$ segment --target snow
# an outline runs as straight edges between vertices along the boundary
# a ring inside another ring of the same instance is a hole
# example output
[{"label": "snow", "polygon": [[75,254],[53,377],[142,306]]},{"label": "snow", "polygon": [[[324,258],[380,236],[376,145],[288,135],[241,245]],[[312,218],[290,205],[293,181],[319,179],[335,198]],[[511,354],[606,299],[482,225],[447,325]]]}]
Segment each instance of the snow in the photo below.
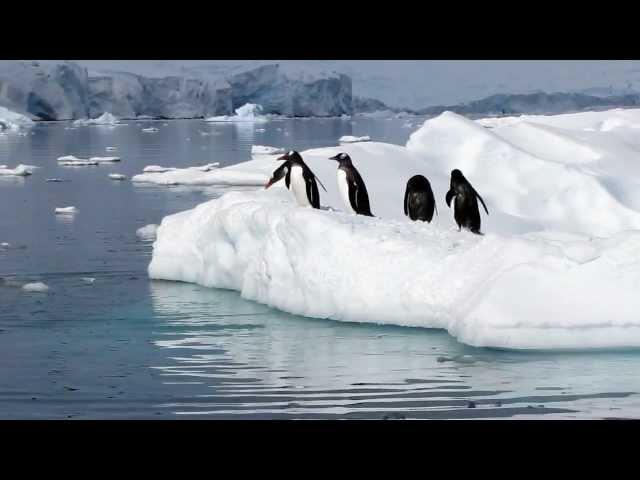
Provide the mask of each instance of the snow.
[{"label": "snow", "polygon": [[227,115],[210,117],[205,119],[205,121],[210,122],[267,122],[269,118],[261,114],[262,110],[263,110],[261,105],[248,103],[235,110],[235,115],[229,116]]},{"label": "snow", "polygon": [[0,131],[4,130],[13,131],[18,131],[22,128],[29,127],[35,123],[31,119],[26,116],[12,111],[4,107],[0,106]]},{"label": "snow", "polygon": [[339,140],[340,143],[348,143],[365,142],[370,141],[370,137],[368,136],[354,137],[356,136],[342,136]]},{"label": "snow", "polygon": [[48,291],[49,287],[45,284],[42,282],[31,282],[33,283],[28,283],[22,286],[22,289],[29,292],[41,292],[43,293]]},{"label": "snow", "polygon": [[3,165],[4,168],[0,168],[0,176],[27,176],[32,174],[32,166],[20,164],[13,169],[8,168]]},{"label": "snow", "polygon": [[251,151],[252,154],[257,155],[269,155],[284,154],[285,152],[284,148],[273,147],[271,146],[253,145]]},{"label": "snow", "polygon": [[158,224],[150,224],[140,228],[136,231],[136,235],[141,239],[150,241],[155,240],[157,232]]},{"label": "snow", "polygon": [[127,178],[127,176],[123,174],[111,173],[110,175],[109,173],[109,178],[115,180],[126,180]]},{"label": "snow", "polygon": [[[528,119],[483,119],[475,122],[449,112],[426,121],[404,147],[375,142],[367,142],[303,151],[301,156],[329,190],[319,192],[323,209],[297,207],[293,194],[280,181],[268,190],[232,191],[189,210],[165,217],[158,229],[149,270],[150,278],[190,282],[209,287],[235,289],[245,298],[298,315],[344,321],[445,329],[460,341],[470,345],[517,349],[567,349],[640,347],[640,259],[640,167],[638,163],[640,110],[611,111]],[[491,215],[482,214],[483,237],[458,230],[444,201],[451,169],[459,167],[486,201]],[[344,213],[336,179],[337,164],[327,158],[341,152],[347,152],[367,185],[374,218]],[[258,155],[251,161],[210,172],[181,169],[150,176],[213,185],[219,176],[245,181],[250,174],[265,181],[280,163],[272,157]],[[411,222],[404,215],[402,202],[407,179],[420,172],[430,180],[440,212],[431,223]]]},{"label": "snow", "polygon": [[79,210],[74,206],[71,206],[67,207],[59,207],[55,208],[55,214],[73,214],[77,212]]},{"label": "snow", "polygon": [[79,119],[74,121],[73,124],[75,126],[103,125],[116,125],[118,122],[118,118],[108,112],[106,112],[97,118],[93,119]]}]

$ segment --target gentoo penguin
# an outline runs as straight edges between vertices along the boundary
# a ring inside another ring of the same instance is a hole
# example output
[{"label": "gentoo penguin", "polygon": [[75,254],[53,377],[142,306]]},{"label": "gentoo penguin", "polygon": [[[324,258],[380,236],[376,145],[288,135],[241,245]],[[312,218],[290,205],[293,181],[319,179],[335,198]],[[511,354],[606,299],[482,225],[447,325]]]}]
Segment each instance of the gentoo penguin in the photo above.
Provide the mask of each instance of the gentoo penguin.
[{"label": "gentoo penguin", "polygon": [[464,176],[460,170],[454,169],[451,173],[451,178],[450,189],[446,195],[446,204],[450,207],[451,200],[455,197],[454,208],[454,217],[459,227],[459,231],[463,227],[477,234],[482,234],[480,231],[481,222],[477,199],[481,201],[486,213],[489,214],[488,210],[482,198]]},{"label": "gentoo penguin", "polygon": [[357,169],[353,165],[348,153],[340,153],[329,159],[339,161],[337,173],[337,180],[339,192],[348,211],[358,214],[369,216],[373,216],[370,210],[369,200],[365,184]]},{"label": "gentoo penguin", "polygon": [[434,208],[437,214],[437,209],[433,192],[430,183],[427,178],[421,175],[414,175],[407,183],[404,200],[404,209],[405,215],[409,216],[412,220],[419,220],[429,222],[432,220],[434,213]]},{"label": "gentoo penguin", "polygon": [[266,185],[266,189],[284,176],[286,185],[294,194],[297,203],[301,206],[311,206],[316,209],[320,208],[319,194],[315,176],[303,160],[299,153],[292,150],[277,159],[286,162],[274,172],[272,178]]}]

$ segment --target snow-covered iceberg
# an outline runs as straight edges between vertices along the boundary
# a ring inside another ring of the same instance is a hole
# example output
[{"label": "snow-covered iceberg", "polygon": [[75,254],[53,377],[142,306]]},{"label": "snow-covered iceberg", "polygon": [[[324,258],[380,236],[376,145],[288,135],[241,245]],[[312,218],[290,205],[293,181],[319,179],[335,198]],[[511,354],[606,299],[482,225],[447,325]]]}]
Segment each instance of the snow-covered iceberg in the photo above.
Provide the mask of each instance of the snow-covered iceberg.
[{"label": "snow-covered iceberg", "polygon": [[31,119],[26,116],[19,113],[14,112],[4,107],[0,106],[0,131],[6,130],[11,131],[17,131],[25,127],[31,127],[34,123]]},{"label": "snow-covered iceberg", "polygon": [[0,176],[27,176],[32,174],[32,169],[33,167],[21,164],[12,169],[8,168],[3,165],[4,168],[0,168]]},{"label": "snow-covered iceberg", "polygon": [[75,126],[103,125],[116,125],[119,121],[117,117],[108,112],[106,112],[96,118],[92,119],[79,119],[73,122],[74,127]]},{"label": "snow-covered iceberg", "polygon": [[[205,286],[238,290],[242,296],[294,314],[318,318],[445,329],[463,343],[479,346],[547,349],[640,347],[640,207],[637,153],[640,147],[636,124],[640,123],[640,109],[551,117],[534,122],[514,120],[489,128],[449,112],[427,121],[411,137],[406,147],[367,142],[301,152],[307,163],[329,190],[320,192],[322,205],[343,209],[335,181],[336,165],[327,158],[346,150],[366,182],[375,219],[334,211],[300,208],[280,181],[269,190],[233,191],[190,210],[165,217],[158,229],[149,270],[150,278],[194,282]],[[444,200],[452,168],[460,168],[484,198],[491,214],[482,218],[484,237],[458,231]],[[417,172],[430,178],[440,212],[431,224],[410,221],[404,216],[402,203],[406,181]],[[251,172],[266,179],[279,162],[263,155],[250,161],[190,178],[194,182],[213,174]],[[155,175],[186,175],[182,170]]]},{"label": "snow-covered iceberg", "polygon": [[205,119],[208,122],[267,122],[269,117],[262,115],[262,105],[247,103],[235,110],[235,115],[228,116],[228,115],[210,117]]},{"label": "snow-covered iceberg", "polygon": [[349,143],[366,142],[371,140],[369,136],[363,136],[359,137],[353,136],[341,136],[339,140],[340,143]]}]

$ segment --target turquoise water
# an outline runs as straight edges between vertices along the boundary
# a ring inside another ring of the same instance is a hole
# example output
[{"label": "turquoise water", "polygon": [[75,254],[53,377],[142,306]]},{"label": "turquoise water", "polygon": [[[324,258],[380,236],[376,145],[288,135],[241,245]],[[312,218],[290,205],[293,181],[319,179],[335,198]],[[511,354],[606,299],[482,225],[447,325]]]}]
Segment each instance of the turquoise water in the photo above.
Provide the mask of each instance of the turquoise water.
[{"label": "turquoise water", "polygon": [[[253,125],[210,125],[200,121],[134,122],[116,128],[86,127],[66,131],[66,123],[38,124],[29,136],[0,135],[0,165],[23,163],[40,166],[30,178],[0,178],[0,242],[11,243],[0,252],[0,418],[50,419],[123,418],[309,418],[313,419],[358,418],[627,418],[640,416],[640,351],[578,352],[516,352],[467,347],[440,330],[354,324],[292,316],[240,298],[236,292],[203,288],[195,285],[149,280],[146,273],[152,243],[136,238],[135,229],[224,193],[225,189],[146,186],[108,180],[108,173],[138,174],[145,165],[186,166],[220,161],[224,165],[249,159],[252,143],[298,149],[334,145],[341,135],[370,135],[373,139],[404,145],[411,131],[405,119],[373,120],[310,119],[277,121]],[[121,164],[79,168],[58,167],[56,157],[63,155],[109,155],[106,146],[117,146]],[[25,293],[19,286],[28,281],[44,281],[50,288],[48,293]],[[72,218],[53,215],[54,207],[75,205],[80,211]],[[161,129],[157,134],[145,134],[139,130],[152,124]],[[51,176],[65,179],[62,183],[45,183]],[[84,277],[96,278],[90,285]]]}]

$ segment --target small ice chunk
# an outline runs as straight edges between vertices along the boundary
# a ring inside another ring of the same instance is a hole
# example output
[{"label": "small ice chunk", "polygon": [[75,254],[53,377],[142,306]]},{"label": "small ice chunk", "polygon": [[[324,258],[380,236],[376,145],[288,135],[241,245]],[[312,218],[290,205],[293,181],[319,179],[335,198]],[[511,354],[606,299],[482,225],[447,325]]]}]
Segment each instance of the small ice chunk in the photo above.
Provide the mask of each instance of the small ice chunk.
[{"label": "small ice chunk", "polygon": [[148,127],[150,128],[143,128],[142,130],[143,132],[147,132],[152,133],[160,131],[157,129],[159,128],[152,127]]},{"label": "small ice chunk", "polygon": [[158,224],[150,224],[140,228],[136,231],[136,235],[140,238],[144,240],[155,240],[158,227]]},{"label": "small ice chunk", "polygon": [[9,248],[11,245],[7,242],[4,242],[0,243],[0,248]]},{"label": "small ice chunk", "polygon": [[260,132],[261,133],[266,131],[266,129],[262,128],[258,128],[254,130],[257,132]]},{"label": "small ice chunk", "polygon": [[44,181],[48,182],[62,182],[65,180],[58,178],[49,178]]},{"label": "small ice chunk", "polygon": [[7,165],[0,165],[0,169],[6,169],[8,168]]},{"label": "small ice chunk", "polygon": [[271,146],[253,145],[251,151],[252,154],[257,155],[267,155],[284,154],[285,152],[284,148],[273,147]]},{"label": "small ice chunk", "polygon": [[55,210],[55,214],[73,214],[77,212],[79,210],[74,206],[71,206],[67,207],[56,207]]},{"label": "small ice chunk", "polygon": [[0,176],[27,176],[32,174],[31,167],[26,165],[20,164],[16,168],[12,169],[6,168],[0,168]]},{"label": "small ice chunk", "polygon": [[47,285],[42,282],[33,282],[23,285],[22,288],[23,290],[31,292],[46,292],[50,289]]},{"label": "small ice chunk", "polygon": [[88,160],[90,161],[94,161],[100,163],[108,163],[117,162],[121,161],[120,157],[114,156],[105,157],[95,156],[97,157],[92,157]]},{"label": "small ice chunk", "polygon": [[86,283],[89,284],[93,284],[95,282],[95,278],[91,277],[82,277],[81,280]]},{"label": "small ice chunk", "polygon": [[110,147],[106,147],[106,151],[116,151],[117,149],[117,147],[109,146]]},{"label": "small ice chunk", "polygon": [[370,137],[368,136],[354,137],[356,136],[342,136],[339,140],[340,143],[348,143],[365,142],[370,141]]},{"label": "small ice chunk", "polygon": [[75,167],[82,166],[94,166],[99,164],[99,162],[86,160],[73,160],[71,161],[59,161],[59,165],[62,166],[71,166]]},{"label": "small ice chunk", "polygon": [[149,165],[149,166],[144,167],[143,172],[148,173],[162,173],[164,172],[176,170],[176,168],[172,167],[164,167],[156,165]]},{"label": "small ice chunk", "polygon": [[109,178],[115,180],[126,180],[128,177],[126,175],[114,173],[110,173],[112,174],[109,174]]}]

